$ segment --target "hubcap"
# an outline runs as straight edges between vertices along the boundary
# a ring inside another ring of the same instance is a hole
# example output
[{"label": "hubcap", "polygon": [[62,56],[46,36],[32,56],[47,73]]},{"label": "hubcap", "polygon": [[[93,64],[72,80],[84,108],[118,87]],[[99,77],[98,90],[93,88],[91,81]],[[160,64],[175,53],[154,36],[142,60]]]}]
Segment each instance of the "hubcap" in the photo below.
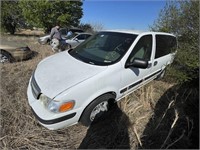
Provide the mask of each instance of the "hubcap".
[{"label": "hubcap", "polygon": [[108,109],[108,102],[106,101],[104,101],[102,102],[95,107],[91,113],[90,118],[91,121],[93,121],[96,115],[100,113],[101,112],[107,111]]}]

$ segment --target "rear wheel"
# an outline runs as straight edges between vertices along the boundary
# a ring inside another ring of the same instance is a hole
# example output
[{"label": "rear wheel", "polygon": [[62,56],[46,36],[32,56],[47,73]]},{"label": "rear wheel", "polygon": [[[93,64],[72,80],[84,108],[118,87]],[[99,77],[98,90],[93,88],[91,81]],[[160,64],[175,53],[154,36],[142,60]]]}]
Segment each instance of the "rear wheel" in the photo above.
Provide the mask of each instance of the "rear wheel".
[{"label": "rear wheel", "polygon": [[93,119],[98,119],[99,117],[103,115],[103,113],[107,112],[109,110],[113,103],[115,98],[114,95],[110,94],[107,94],[103,95],[97,98],[87,106],[82,115],[80,121],[83,125],[88,126],[95,120]]},{"label": "rear wheel", "polygon": [[60,43],[59,47],[60,51],[63,51],[71,49],[71,45],[70,45],[67,43]]},{"label": "rear wheel", "polygon": [[51,45],[49,44],[51,44],[51,40],[49,38],[45,44]]},{"label": "rear wheel", "polygon": [[158,76],[156,79],[156,80],[160,80],[165,76],[166,70],[165,68],[163,71],[162,69],[162,71]]},{"label": "rear wheel", "polygon": [[65,46],[65,48],[63,49],[68,50],[72,48],[70,44],[66,43]]}]

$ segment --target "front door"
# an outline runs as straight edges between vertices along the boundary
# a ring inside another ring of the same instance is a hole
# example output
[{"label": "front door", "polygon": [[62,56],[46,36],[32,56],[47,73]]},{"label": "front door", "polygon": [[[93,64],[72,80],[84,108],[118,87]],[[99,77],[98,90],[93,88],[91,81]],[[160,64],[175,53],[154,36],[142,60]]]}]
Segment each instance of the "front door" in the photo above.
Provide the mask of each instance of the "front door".
[{"label": "front door", "polygon": [[132,67],[126,68],[124,66],[122,73],[122,87],[120,90],[120,94],[125,95],[131,92],[135,89],[139,87],[144,81],[145,78],[150,74],[152,66],[152,62],[151,58],[152,52],[152,46],[153,40],[152,35],[145,35],[141,37],[133,49],[129,57],[128,58],[126,63],[131,62],[132,62],[134,58],[139,58],[143,59],[148,60],[149,65],[148,68],[144,69]]}]

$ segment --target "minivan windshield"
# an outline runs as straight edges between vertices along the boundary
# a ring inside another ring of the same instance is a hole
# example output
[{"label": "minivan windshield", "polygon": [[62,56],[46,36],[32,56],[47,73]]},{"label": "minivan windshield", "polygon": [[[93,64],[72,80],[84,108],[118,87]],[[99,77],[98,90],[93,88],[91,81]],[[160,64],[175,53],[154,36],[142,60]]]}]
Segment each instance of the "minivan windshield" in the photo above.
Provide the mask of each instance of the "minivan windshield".
[{"label": "minivan windshield", "polygon": [[135,39],[136,39],[137,35],[133,34],[122,33],[114,32],[100,32],[92,36],[87,40],[78,46],[74,49],[70,51],[69,52],[70,55],[84,62],[96,65],[108,65],[113,64],[119,61],[124,55],[132,44]]}]

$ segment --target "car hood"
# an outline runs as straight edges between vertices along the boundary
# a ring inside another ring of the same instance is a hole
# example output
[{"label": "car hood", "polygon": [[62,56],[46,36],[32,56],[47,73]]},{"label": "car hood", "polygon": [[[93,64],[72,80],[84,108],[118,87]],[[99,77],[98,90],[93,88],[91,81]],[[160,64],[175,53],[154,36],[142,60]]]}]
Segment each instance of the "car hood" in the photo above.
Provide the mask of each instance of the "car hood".
[{"label": "car hood", "polygon": [[37,83],[40,88],[42,93],[53,99],[54,98],[61,93],[66,90],[90,78],[103,71],[108,67],[106,66],[98,66],[85,63],[78,60],[72,57],[68,52],[64,51],[64,52],[59,53],[47,58],[40,63],[35,71],[34,76]]},{"label": "car hood", "polygon": [[72,42],[74,40],[68,39],[66,39],[65,42],[67,43],[68,42]]}]

